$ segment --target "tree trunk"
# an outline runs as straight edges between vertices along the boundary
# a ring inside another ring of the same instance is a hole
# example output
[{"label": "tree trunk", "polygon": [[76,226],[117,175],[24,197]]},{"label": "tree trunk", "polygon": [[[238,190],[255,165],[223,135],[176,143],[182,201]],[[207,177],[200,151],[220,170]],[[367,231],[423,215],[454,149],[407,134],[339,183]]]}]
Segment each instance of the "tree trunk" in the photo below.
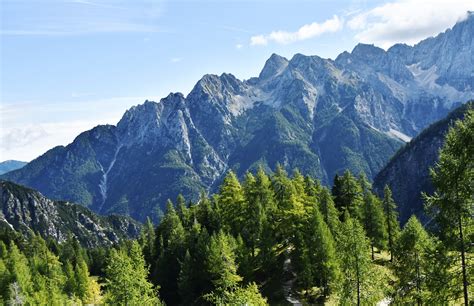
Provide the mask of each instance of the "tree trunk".
[{"label": "tree trunk", "polygon": [[372,261],[374,261],[374,247],[372,243],[371,248],[371,253]]},{"label": "tree trunk", "polygon": [[469,302],[468,297],[468,285],[466,269],[465,248],[463,236],[462,219],[461,215],[458,218],[460,244],[461,258],[462,273],[463,279],[463,285],[464,301],[464,305],[467,306]]}]

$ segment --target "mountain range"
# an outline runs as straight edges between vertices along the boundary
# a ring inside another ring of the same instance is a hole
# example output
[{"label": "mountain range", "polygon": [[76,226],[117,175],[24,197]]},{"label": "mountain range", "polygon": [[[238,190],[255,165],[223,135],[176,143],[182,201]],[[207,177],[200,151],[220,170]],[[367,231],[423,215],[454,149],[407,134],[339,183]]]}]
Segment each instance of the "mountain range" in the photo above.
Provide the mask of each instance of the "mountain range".
[{"label": "mountain range", "polygon": [[83,206],[62,201],[52,201],[36,191],[7,181],[0,181],[0,229],[13,230],[27,236],[34,232],[45,238],[49,237],[59,242],[63,242],[70,237],[74,237],[84,246],[91,247],[111,245],[125,238],[137,238],[141,229],[140,224],[128,217],[115,215],[105,216],[98,216]]},{"label": "mountain range", "polygon": [[157,102],[147,101],[126,111],[117,125],[98,126],[81,134],[70,145],[55,147],[20,169],[5,174],[1,177],[36,189],[49,197],[79,203],[101,214],[120,213],[143,221],[148,215],[158,222],[167,198],[174,199],[179,193],[194,201],[202,191],[209,193],[214,192],[226,171],[232,169],[240,176],[261,166],[269,172],[280,164],[290,171],[294,168],[320,179],[326,185],[331,184],[334,175],[348,169],[355,173],[363,172],[373,178],[399,148],[431,123],[444,117],[453,108],[474,97],[474,14],[469,13],[468,17],[443,33],[412,46],[397,44],[386,51],[372,45],[359,44],[350,52],[341,53],[335,60],[297,54],[289,60],[274,53],[266,62],[259,76],[243,81],[228,73],[203,76],[187,96],[175,92]]},{"label": "mountain range", "polygon": [[11,171],[16,170],[21,168],[27,164],[27,162],[20,161],[14,160],[5,160],[7,161],[0,162],[0,175]]}]

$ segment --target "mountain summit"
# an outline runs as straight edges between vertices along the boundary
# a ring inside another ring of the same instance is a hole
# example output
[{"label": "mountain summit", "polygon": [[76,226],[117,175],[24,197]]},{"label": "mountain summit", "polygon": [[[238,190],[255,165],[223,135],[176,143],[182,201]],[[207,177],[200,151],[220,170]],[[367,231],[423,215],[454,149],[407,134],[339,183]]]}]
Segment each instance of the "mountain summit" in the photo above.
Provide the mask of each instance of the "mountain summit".
[{"label": "mountain summit", "polygon": [[363,171],[372,178],[404,142],[408,141],[431,123],[445,116],[453,107],[474,97],[473,14],[468,18],[436,37],[427,39],[414,46],[396,45],[386,51],[371,45],[359,44],[350,52],[341,53],[335,60],[297,54],[290,60],[275,54],[270,57],[258,77],[242,81],[231,74],[205,75],[186,97],[179,93],[171,94],[158,102],[147,101],[128,110],[116,126],[99,126],[80,135],[69,146],[53,148],[21,169],[4,175],[7,179],[38,189],[47,196],[81,203],[102,214],[117,213],[130,215],[142,221],[149,215],[158,220],[167,198],[173,199],[180,193],[190,199],[196,199],[201,191],[213,192],[224,174],[230,169],[241,175],[260,166],[270,171],[279,163],[289,170],[295,168],[319,178],[326,184],[330,184],[334,175],[348,169],[356,173]]}]

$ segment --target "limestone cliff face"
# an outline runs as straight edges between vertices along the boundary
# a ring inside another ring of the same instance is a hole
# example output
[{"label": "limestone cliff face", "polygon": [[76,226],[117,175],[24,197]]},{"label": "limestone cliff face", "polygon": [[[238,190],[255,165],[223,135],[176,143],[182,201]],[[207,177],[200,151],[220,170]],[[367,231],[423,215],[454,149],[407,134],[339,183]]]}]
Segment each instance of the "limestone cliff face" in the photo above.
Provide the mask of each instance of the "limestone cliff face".
[{"label": "limestone cliff face", "polygon": [[82,245],[89,247],[118,243],[120,239],[137,237],[140,231],[140,224],[127,217],[117,216],[100,217],[93,213],[85,207],[67,202],[53,201],[43,196],[38,192],[7,181],[0,181],[1,208],[0,213],[0,224],[27,235],[33,233],[39,233],[43,238],[50,237],[59,242],[63,242],[70,236],[76,237]]}]

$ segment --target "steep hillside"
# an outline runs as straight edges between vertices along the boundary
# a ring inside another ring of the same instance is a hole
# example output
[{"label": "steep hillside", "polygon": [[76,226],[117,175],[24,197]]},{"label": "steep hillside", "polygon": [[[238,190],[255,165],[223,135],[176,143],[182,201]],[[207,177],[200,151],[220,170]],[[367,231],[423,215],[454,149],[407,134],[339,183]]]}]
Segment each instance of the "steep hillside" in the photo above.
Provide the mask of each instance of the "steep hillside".
[{"label": "steep hillside", "polygon": [[7,226],[15,230],[27,235],[32,231],[39,234],[44,237],[50,237],[60,242],[66,240],[70,235],[76,237],[81,244],[90,247],[113,244],[124,238],[132,238],[137,237],[140,231],[140,224],[127,217],[119,216],[114,216],[100,217],[93,213],[88,209],[80,205],[59,201],[53,201],[46,198],[37,191],[6,181],[0,181],[0,193],[1,199],[0,222],[1,226]]},{"label": "steep hillside", "polygon": [[445,118],[433,124],[422,132],[415,138],[397,152],[388,163],[376,176],[374,180],[374,189],[383,195],[383,189],[385,185],[389,185],[392,190],[394,199],[399,204],[400,219],[403,224],[411,215],[415,214],[424,220],[423,199],[422,201],[421,192],[431,193],[434,191],[429,174],[429,169],[434,166],[438,158],[439,151],[443,144],[445,135],[449,128],[456,120],[461,119],[468,108],[474,107],[474,102],[469,102],[453,111]]}]

